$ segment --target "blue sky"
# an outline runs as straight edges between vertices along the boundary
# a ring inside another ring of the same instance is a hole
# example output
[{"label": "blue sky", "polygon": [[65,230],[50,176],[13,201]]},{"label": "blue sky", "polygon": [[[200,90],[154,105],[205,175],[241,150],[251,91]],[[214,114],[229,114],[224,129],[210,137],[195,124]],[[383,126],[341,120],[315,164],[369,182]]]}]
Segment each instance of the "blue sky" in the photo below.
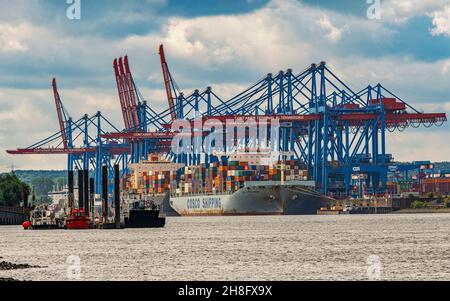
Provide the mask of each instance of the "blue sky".
[{"label": "blue sky", "polygon": [[[61,96],[68,111],[74,116],[101,111],[117,124],[122,125],[112,69],[112,59],[128,53],[136,81],[144,95],[157,110],[165,106],[163,87],[157,53],[157,45],[164,42],[172,72],[180,86],[187,90],[211,85],[223,95],[230,96],[240,91],[267,73],[290,68],[300,71],[313,62],[325,61],[353,87],[359,88],[380,82],[419,109],[426,111],[450,112],[450,0],[385,0],[381,2],[381,18],[373,21],[367,17],[367,0],[322,1],[318,0],[279,0],[205,1],[137,0],[133,1],[81,0],[81,20],[69,20],[66,15],[67,4],[65,0],[0,0],[0,170],[7,170],[12,163],[19,168],[64,168],[65,157],[15,157],[7,155],[4,150],[30,144],[55,132],[58,126],[50,86],[52,77],[57,76]],[[450,152],[450,126],[440,128],[409,130],[405,133],[388,137],[388,150],[399,160],[447,160]]]}]

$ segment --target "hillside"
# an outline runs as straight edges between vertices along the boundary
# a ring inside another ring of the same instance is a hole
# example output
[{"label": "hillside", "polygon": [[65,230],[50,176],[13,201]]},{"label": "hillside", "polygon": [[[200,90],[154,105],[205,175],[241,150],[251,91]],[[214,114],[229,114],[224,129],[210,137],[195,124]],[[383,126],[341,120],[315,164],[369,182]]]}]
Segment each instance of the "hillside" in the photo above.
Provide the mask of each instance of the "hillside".
[{"label": "hillside", "polygon": [[46,203],[50,202],[50,198],[48,196],[48,192],[52,191],[56,184],[60,187],[67,184],[67,172],[62,170],[15,170],[14,174],[8,173],[1,174],[5,177],[12,175],[22,182],[29,186],[30,190],[34,190],[36,197],[36,201],[39,203]]},{"label": "hillside", "polygon": [[61,183],[58,183],[58,179],[65,179],[66,179],[67,175],[67,171],[59,170],[16,170],[15,173],[20,180],[31,186],[33,185],[33,181],[34,181],[38,178],[46,178],[50,179],[56,184],[65,184],[67,180],[61,181]]}]

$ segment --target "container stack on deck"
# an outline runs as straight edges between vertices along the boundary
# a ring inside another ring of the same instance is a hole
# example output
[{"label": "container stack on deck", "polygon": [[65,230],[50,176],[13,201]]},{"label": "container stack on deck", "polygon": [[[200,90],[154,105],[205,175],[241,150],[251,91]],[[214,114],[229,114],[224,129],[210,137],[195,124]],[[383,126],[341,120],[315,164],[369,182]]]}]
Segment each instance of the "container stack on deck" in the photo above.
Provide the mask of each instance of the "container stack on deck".
[{"label": "container stack on deck", "polygon": [[252,164],[247,161],[226,161],[202,164],[193,166],[187,166],[181,169],[178,174],[177,184],[176,189],[171,192],[180,195],[184,194],[213,193],[222,193],[226,192],[231,193],[236,191],[244,186],[245,182],[264,181],[278,181],[307,180],[307,171],[303,169],[293,160],[289,160],[271,165],[266,165]]},{"label": "container stack on deck", "polygon": [[160,194],[166,192],[170,189],[170,185],[172,181],[174,181],[176,177],[176,173],[172,171],[149,171],[145,172],[139,173],[134,173],[129,181],[126,182],[126,186],[127,190],[131,190],[138,194],[148,193],[149,194]]},{"label": "container stack on deck", "polygon": [[125,187],[128,192],[139,194],[161,194],[169,191],[171,187],[175,182],[177,177],[177,171],[182,165],[175,163],[170,163],[166,161],[160,161],[158,157],[151,156],[150,160],[137,164],[133,164],[132,167],[133,171],[129,177],[125,179]]}]

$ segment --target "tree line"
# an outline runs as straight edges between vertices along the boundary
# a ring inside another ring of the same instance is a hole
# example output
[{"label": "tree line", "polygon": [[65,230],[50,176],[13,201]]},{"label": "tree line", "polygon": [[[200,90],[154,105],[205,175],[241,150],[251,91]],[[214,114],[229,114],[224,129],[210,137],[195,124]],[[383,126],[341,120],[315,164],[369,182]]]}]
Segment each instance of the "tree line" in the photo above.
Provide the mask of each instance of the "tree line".
[{"label": "tree line", "polygon": [[23,182],[19,179],[15,173],[11,172],[12,173],[2,174],[0,176],[0,206],[4,206],[11,207],[19,206],[23,199],[24,194],[30,194],[30,186]]},{"label": "tree line", "polygon": [[61,190],[67,183],[67,179],[64,171],[17,171],[15,172],[0,174],[0,206],[6,206],[11,207],[20,206],[25,194],[31,195],[34,191],[35,197],[35,205],[46,203],[51,203],[51,199],[48,197],[48,193],[53,190],[54,185],[58,185]]}]

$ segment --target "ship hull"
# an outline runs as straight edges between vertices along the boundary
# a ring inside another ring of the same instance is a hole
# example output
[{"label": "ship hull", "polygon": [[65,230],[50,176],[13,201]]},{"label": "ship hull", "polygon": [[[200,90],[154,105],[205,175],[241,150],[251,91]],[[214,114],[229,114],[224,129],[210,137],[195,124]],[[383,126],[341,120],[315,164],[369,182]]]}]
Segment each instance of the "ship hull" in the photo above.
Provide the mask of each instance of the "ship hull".
[{"label": "ship hull", "polygon": [[89,229],[90,227],[90,223],[89,219],[67,219],[66,222],[66,226],[68,230],[82,230]]},{"label": "ship hull", "polygon": [[[150,209],[159,209],[161,213],[167,216],[178,216],[178,213],[172,209],[169,203],[170,195],[169,191],[164,193],[152,194],[142,194],[140,199],[134,198],[129,198],[127,197],[123,198],[124,202],[123,201],[123,206],[132,209],[133,205],[131,203],[136,201],[140,202],[143,201],[145,205],[145,208]],[[154,204],[159,208],[152,208]],[[133,208],[136,209],[138,208]]]},{"label": "ship hull", "polygon": [[161,216],[159,210],[131,210],[128,217],[125,221],[125,228],[155,228],[164,227],[166,219],[165,216]]},{"label": "ship hull", "polygon": [[292,215],[315,214],[319,208],[327,206],[331,200],[315,192],[311,187],[295,184],[268,184],[254,183],[254,185],[244,187],[231,194],[217,194],[203,195],[181,196],[172,196],[170,199],[170,205],[179,215],[184,216],[243,215]]}]

